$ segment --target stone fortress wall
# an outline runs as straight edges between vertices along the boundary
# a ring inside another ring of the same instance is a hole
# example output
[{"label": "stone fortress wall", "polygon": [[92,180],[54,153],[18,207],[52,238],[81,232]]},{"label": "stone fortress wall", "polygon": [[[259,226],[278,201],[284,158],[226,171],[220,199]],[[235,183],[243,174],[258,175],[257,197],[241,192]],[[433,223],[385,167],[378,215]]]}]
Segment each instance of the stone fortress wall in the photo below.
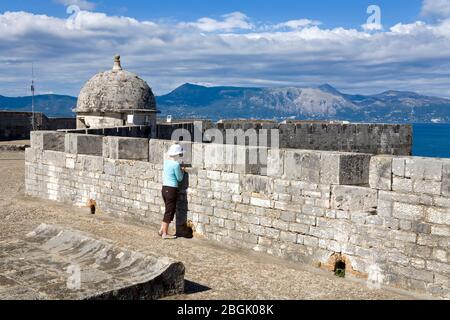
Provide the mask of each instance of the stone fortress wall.
[{"label": "stone fortress wall", "polygon": [[[408,155],[412,155],[412,126],[408,125],[378,124],[349,123],[337,122],[301,121],[290,121],[279,123],[271,121],[224,120],[217,123],[205,124],[206,129],[213,128],[222,132],[225,137],[225,131],[231,129],[256,130],[256,131],[276,129],[279,131],[279,148],[287,148],[332,151],[357,152],[379,154]],[[269,140],[268,146],[270,146],[270,137]]]},{"label": "stone fortress wall", "polygon": [[[0,110],[0,140],[24,140],[30,138],[30,131],[32,131],[32,112],[27,112],[5,111]],[[76,128],[76,118],[49,118],[42,113],[34,113],[35,121],[35,125],[38,130],[57,130],[63,128]]]},{"label": "stone fortress wall", "polygon": [[[366,278],[374,282],[450,299],[450,266],[449,262],[450,226],[450,159],[419,158],[401,155],[396,156],[359,153],[258,147],[258,164],[250,163],[250,153],[255,147],[200,143],[186,141],[181,143],[187,151],[183,160],[189,167],[181,192],[176,225],[181,225],[189,219],[193,222],[197,234],[228,245],[244,248],[326,268],[331,271],[345,265],[346,274]],[[26,150],[26,191],[27,195],[83,206],[94,199],[98,210],[127,221],[156,224],[161,221],[163,204],[160,194],[164,154],[172,142],[167,140],[54,132],[32,132],[32,147]],[[237,151],[244,155],[238,162],[235,156]],[[228,156],[229,162],[216,161]]]},{"label": "stone fortress wall", "polygon": [[[151,135],[151,128],[147,126],[130,126],[92,129],[60,130],[69,133],[78,133],[135,137],[156,137],[160,139],[168,140],[172,138],[172,133],[177,129],[183,129],[189,132],[192,142],[196,133],[201,135],[204,141],[220,143],[249,145],[249,138],[242,143],[237,138],[227,142],[227,131],[232,130],[236,132],[241,129],[246,133],[255,133],[258,138],[257,145],[271,146],[271,137],[270,130],[278,130],[277,148],[288,148],[314,150],[370,153],[375,154],[412,155],[412,129],[411,125],[338,123],[310,121],[292,121],[285,123],[278,123],[273,121],[229,120],[214,122],[207,120],[179,120],[172,123],[158,122],[155,135]],[[224,137],[223,141],[216,141],[204,133],[213,130]],[[261,141],[261,136],[266,141]]]}]

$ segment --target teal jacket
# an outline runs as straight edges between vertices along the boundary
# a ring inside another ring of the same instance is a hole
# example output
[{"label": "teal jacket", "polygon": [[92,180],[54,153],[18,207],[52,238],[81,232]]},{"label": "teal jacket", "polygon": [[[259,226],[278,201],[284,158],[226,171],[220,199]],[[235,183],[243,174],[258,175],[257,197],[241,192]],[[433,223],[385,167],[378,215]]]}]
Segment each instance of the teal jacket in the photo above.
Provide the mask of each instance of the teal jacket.
[{"label": "teal jacket", "polygon": [[163,175],[163,186],[178,188],[180,182],[182,182],[184,175],[178,162],[173,160],[165,160],[164,162]]}]

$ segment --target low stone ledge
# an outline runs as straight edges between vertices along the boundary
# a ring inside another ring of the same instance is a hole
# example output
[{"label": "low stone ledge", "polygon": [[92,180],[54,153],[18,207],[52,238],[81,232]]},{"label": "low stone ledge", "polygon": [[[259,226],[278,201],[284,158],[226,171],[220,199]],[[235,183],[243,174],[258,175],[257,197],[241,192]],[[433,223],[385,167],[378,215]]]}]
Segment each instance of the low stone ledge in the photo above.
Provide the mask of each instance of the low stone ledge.
[{"label": "low stone ledge", "polygon": [[[5,241],[0,244],[3,259],[9,267],[5,269],[0,268],[0,278],[10,284],[0,292],[0,299],[27,299],[50,300],[60,299],[81,300],[142,300],[157,299],[167,296],[183,293],[185,268],[182,263],[166,257],[160,257],[124,249],[105,239],[95,239],[91,235],[57,226],[43,224],[26,236],[11,242]],[[27,287],[21,284],[26,277]]]}]

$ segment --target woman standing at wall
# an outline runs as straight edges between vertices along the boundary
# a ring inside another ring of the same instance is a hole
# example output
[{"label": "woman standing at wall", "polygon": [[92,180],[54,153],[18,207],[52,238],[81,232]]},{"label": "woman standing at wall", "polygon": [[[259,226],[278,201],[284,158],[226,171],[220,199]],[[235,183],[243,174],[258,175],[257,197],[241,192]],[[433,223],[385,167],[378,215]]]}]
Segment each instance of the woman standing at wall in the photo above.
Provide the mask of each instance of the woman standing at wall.
[{"label": "woman standing at wall", "polygon": [[173,220],[175,216],[178,194],[178,188],[184,177],[184,168],[181,167],[179,160],[183,155],[183,148],[178,144],[174,144],[169,148],[168,155],[170,159],[164,161],[162,195],[165,205],[165,212],[159,233],[160,236],[164,239],[174,239],[177,237],[168,234],[169,225]]}]

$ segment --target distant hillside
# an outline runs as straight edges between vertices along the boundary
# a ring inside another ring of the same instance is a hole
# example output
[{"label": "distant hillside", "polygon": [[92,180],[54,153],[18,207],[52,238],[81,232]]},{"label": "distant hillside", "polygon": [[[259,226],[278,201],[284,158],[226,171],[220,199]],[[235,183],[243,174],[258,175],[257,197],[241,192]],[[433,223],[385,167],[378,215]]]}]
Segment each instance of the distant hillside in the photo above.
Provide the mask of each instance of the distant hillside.
[{"label": "distant hillside", "polygon": [[[213,119],[248,118],[271,119],[279,120],[287,118],[298,119],[327,120],[345,120],[359,122],[409,123],[413,122],[420,123],[450,123],[450,99],[425,96],[412,92],[388,91],[374,95],[354,95],[342,93],[330,85],[326,84],[321,86],[304,88],[296,87],[269,88],[225,87],[208,87],[190,84],[185,84],[166,95],[157,97],[158,109],[162,112],[162,116],[171,115],[177,118],[209,118]],[[76,97],[57,95],[40,95],[35,98],[36,111],[43,112],[49,116],[58,117],[74,116],[71,110],[76,106]],[[23,111],[31,111],[31,97],[6,98],[0,95],[0,109]]]},{"label": "distant hillside", "polygon": [[[42,112],[50,117],[74,117],[75,115],[71,110],[76,107],[77,98],[63,95],[39,95],[35,97],[35,112]],[[4,110],[21,111],[31,111],[32,99],[30,96],[24,97],[5,97],[0,95],[0,109]]]},{"label": "distant hillside", "polygon": [[225,118],[252,118],[281,119],[285,118],[327,120],[345,120],[363,122],[446,122],[450,122],[450,100],[446,99],[424,96],[411,92],[388,91],[375,95],[352,95],[342,93],[328,84],[312,88],[299,88],[295,87],[273,88],[214,87],[207,87],[190,84],[185,84],[166,95],[158,97],[158,108],[162,111],[162,115],[172,114],[178,117]]}]

